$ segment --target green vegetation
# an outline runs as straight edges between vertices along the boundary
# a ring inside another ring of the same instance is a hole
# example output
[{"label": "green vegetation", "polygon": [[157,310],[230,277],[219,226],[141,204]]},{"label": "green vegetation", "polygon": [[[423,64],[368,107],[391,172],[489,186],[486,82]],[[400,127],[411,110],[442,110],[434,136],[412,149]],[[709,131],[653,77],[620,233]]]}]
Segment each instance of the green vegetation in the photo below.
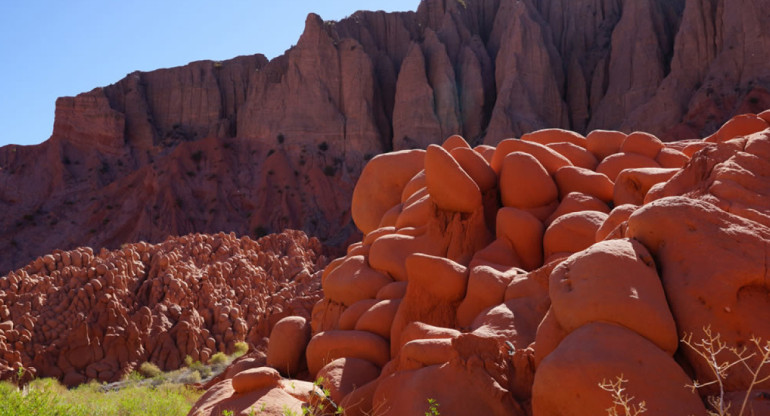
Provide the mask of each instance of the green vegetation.
[{"label": "green vegetation", "polygon": [[248,352],[249,348],[248,344],[245,342],[241,341],[235,343],[233,357],[240,357],[244,355]]},{"label": "green vegetation", "polygon": [[143,377],[151,378],[159,376],[162,372],[158,366],[154,364],[149,362],[145,362],[140,365],[139,372]]},{"label": "green vegetation", "polygon": [[440,406],[438,402],[434,399],[433,398],[429,398],[427,399],[428,405],[428,411],[425,412],[425,416],[436,416],[440,415],[438,408]]},{"label": "green vegetation", "polygon": [[141,385],[135,382],[129,382],[127,386],[118,390],[105,392],[102,385],[95,382],[82,385],[70,391],[53,379],[38,379],[31,382],[20,391],[14,384],[6,382],[0,383],[0,416],[11,415],[37,415],[41,416],[56,415],[169,415],[186,414],[202,393],[179,384]]},{"label": "green vegetation", "polygon": [[225,354],[221,352],[216,352],[218,353],[213,354],[209,360],[209,364],[214,365],[218,365],[227,363],[228,359],[228,358]]},{"label": "green vegetation", "polygon": [[[319,377],[313,384],[313,390],[309,392],[310,396],[309,402],[303,405],[302,411],[301,415],[284,406],[282,413],[283,416],[317,416],[340,415],[344,414],[344,410],[342,406],[335,403],[331,398],[331,393],[329,389],[323,387],[324,377]],[[290,385],[292,389],[297,388],[292,381]]]},{"label": "green vegetation", "polygon": [[335,403],[331,398],[331,391],[327,388],[323,387],[324,377],[320,377],[313,383],[314,393],[319,402],[317,403],[311,401],[310,405],[304,408],[303,409],[303,415],[318,416],[327,414],[342,415],[344,411],[343,407]]},{"label": "green vegetation", "polygon": [[198,377],[207,378],[212,375],[213,372],[211,367],[203,364],[199,361],[193,362],[193,358],[189,355],[185,357],[184,363],[191,373],[198,373]]},{"label": "green vegetation", "polygon": [[[128,374],[124,380],[116,383],[103,384],[93,381],[73,389],[67,389],[56,380],[51,378],[33,380],[21,388],[10,382],[0,382],[0,416],[21,415],[40,415],[44,416],[63,415],[173,415],[186,414],[203,393],[186,385],[200,383],[203,379],[220,373],[236,358],[246,354],[250,348],[246,342],[237,342],[234,347],[234,353],[229,356],[222,353],[215,353],[206,365],[187,356],[184,361],[185,367],[173,371],[163,372],[155,364],[148,362],[141,364],[137,370]],[[24,376],[24,368],[19,368],[16,380],[22,380]]]}]

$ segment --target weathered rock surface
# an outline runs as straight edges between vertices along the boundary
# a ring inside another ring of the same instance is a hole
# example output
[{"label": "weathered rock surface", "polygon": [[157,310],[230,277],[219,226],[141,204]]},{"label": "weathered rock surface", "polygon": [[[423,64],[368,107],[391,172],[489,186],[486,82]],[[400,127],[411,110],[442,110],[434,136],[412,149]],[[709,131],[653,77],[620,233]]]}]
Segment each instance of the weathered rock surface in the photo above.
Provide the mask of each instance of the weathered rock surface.
[{"label": "weathered rock surface", "polygon": [[[160,244],[134,243],[113,251],[104,249],[96,253],[90,248],[54,252],[0,278],[0,379],[12,379],[20,366],[31,376],[61,378],[70,386],[87,380],[116,381],[147,360],[166,370],[179,368],[187,355],[204,362],[215,352],[232,353],[235,342],[246,341],[254,350],[266,350],[266,338],[279,319],[298,320],[309,318],[313,305],[320,297],[320,270],[327,263],[318,240],[309,238],[303,232],[287,230],[283,233],[266,236],[258,240],[221,233],[214,235],[196,234],[170,238]],[[240,386],[252,386],[256,381],[246,377]],[[289,369],[294,371],[299,364],[292,363]]]},{"label": "weathered rock surface", "polygon": [[[422,415],[437,403],[440,414],[593,415],[606,412],[616,398],[599,384],[623,379],[623,393],[656,414],[707,414],[707,397],[719,392],[710,387],[693,391],[685,385],[696,379],[705,384],[714,379],[708,364],[680,339],[690,333],[695,341],[705,336],[702,328],[709,325],[730,346],[750,346],[752,336],[770,339],[767,322],[770,306],[766,264],[770,211],[770,125],[753,125],[763,117],[738,117],[704,141],[667,143],[648,133],[616,134],[607,131],[583,136],[558,130],[537,132],[524,141],[506,140],[493,149],[483,145],[474,148],[497,178],[491,181],[466,171],[451,149],[466,143],[455,136],[422,155],[421,166],[406,152],[377,156],[368,167],[367,179],[359,182],[353,206],[376,206],[381,218],[378,228],[368,230],[361,242],[350,245],[347,255],[330,263],[324,273],[325,298],[314,306],[311,321],[312,335],[305,352],[309,370],[305,382],[322,376],[335,404],[342,404],[348,414]],[[751,372],[739,365],[728,369],[724,399],[737,404],[751,387],[758,392],[770,390],[766,369],[753,388]],[[195,409],[223,408],[231,402],[238,408],[264,402],[266,395],[290,394],[284,383],[269,389],[255,389],[244,396],[205,396]],[[596,163],[577,167],[544,149],[558,149],[577,156],[574,146],[592,155]],[[638,168],[638,157],[655,162],[663,154],[687,158],[681,167]],[[387,170],[421,170],[408,182],[387,177]],[[418,215],[404,207],[415,196],[426,206]],[[756,393],[748,401],[756,412],[764,409]],[[597,173],[609,159],[613,165],[611,176]],[[581,187],[587,194],[572,190],[582,180],[601,185]],[[757,354],[745,359],[751,369],[760,366]],[[535,173],[541,186],[523,186]],[[384,192],[394,207],[382,207]],[[398,225],[402,216],[409,217],[408,225]],[[224,379],[218,389],[230,388]],[[515,169],[525,164],[535,169]],[[393,184],[403,183],[400,193]]]},{"label": "weathered rock surface", "polygon": [[[326,22],[311,14],[298,44],[270,62],[259,54],[220,62],[203,61],[176,68],[132,73],[115,84],[58,100],[53,136],[40,146],[0,148],[0,253],[0,274],[54,250],[83,246],[115,248],[132,241],[160,242],[170,235],[221,231],[256,236],[289,228],[300,229],[334,247],[343,247],[358,237],[348,205],[364,161],[382,152],[426,146],[453,134],[461,134],[472,144],[496,142],[545,127],[570,129],[582,133],[597,129],[650,131],[664,141],[705,137],[736,113],[758,112],[770,106],[770,74],[766,63],[770,57],[770,17],[762,0],[689,0],[469,0],[465,1],[427,0],[413,13],[358,12],[338,22]],[[680,167],[667,164],[685,161],[670,148],[652,164],[649,154],[632,156],[644,167]],[[569,144],[554,149],[579,167],[592,169],[590,158],[577,159]]]}]

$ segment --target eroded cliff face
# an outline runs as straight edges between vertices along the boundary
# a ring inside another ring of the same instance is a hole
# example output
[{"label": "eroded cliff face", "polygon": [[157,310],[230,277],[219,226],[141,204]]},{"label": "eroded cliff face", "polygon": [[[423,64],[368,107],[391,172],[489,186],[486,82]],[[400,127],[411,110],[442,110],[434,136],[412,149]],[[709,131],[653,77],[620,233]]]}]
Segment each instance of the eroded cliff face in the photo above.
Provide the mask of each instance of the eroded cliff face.
[{"label": "eroded cliff face", "polygon": [[642,0],[525,0],[427,0],[413,13],[358,12],[339,22],[325,22],[311,13],[297,45],[270,62],[259,54],[220,62],[203,61],[176,68],[133,73],[115,84],[58,100],[53,137],[38,146],[0,148],[0,253],[0,273],[16,267],[43,253],[84,245],[113,247],[127,241],[158,241],[171,234],[225,231],[252,235],[294,226],[316,236],[331,246],[343,246],[357,236],[348,208],[353,186],[368,158],[385,151],[425,146],[451,134],[462,134],[471,144],[491,143],[540,128],[559,127],[584,132],[598,128],[649,131],[664,140],[704,137],[735,113],[757,112],[770,106],[768,57],[770,16],[759,0]]},{"label": "eroded cliff face", "polygon": [[37,259],[0,279],[0,379],[12,379],[23,366],[28,377],[57,377],[71,387],[94,378],[104,382],[120,380],[143,362],[150,361],[167,370],[180,368],[186,356],[205,362],[216,352],[233,352],[235,342],[244,341],[255,351],[266,350],[265,340],[275,322],[288,315],[309,316],[313,306],[321,296],[320,273],[328,261],[321,253],[321,243],[299,231],[287,230],[255,240],[222,233],[213,235],[197,234],[169,238],[158,244],[134,243],[112,251],[83,247],[70,251],[57,250]]}]

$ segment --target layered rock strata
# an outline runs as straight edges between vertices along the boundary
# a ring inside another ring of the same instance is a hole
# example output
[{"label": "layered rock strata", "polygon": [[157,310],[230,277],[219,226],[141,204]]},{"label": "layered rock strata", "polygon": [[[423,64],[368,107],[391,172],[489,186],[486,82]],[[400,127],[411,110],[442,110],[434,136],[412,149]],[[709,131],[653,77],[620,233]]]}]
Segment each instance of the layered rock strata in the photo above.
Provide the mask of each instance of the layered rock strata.
[{"label": "layered rock strata", "polygon": [[0,148],[0,253],[0,274],[54,250],[83,246],[115,248],[129,241],[159,242],[171,235],[222,231],[255,236],[288,228],[301,229],[331,246],[343,247],[358,238],[348,210],[353,188],[366,160],[382,152],[423,147],[457,133],[473,144],[491,144],[538,129],[556,127],[584,133],[597,129],[650,131],[662,140],[695,139],[709,134],[733,115],[770,108],[768,60],[770,15],[760,0],[558,0],[426,0],[412,13],[357,12],[338,22],[325,22],[315,15],[308,16],[304,32],[293,48],[269,62],[263,55],[246,56],[220,62],[203,61],[176,68],[132,73],[118,83],[58,101],[53,136],[40,146]]}]

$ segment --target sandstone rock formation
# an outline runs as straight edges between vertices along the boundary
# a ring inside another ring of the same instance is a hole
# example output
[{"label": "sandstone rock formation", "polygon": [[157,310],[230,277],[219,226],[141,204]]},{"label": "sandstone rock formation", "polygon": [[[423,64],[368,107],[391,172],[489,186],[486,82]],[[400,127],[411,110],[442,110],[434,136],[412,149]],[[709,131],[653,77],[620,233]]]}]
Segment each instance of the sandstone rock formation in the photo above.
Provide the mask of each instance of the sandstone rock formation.
[{"label": "sandstone rock formation", "polygon": [[[326,22],[311,14],[298,44],[270,62],[259,54],[220,62],[203,61],[172,69],[132,73],[115,84],[58,100],[53,136],[40,146],[0,148],[0,253],[0,274],[54,250],[86,246],[115,248],[129,241],[159,242],[171,235],[222,231],[255,236],[288,228],[301,229],[331,246],[342,247],[359,237],[350,218],[349,201],[365,160],[385,151],[424,147],[457,132],[474,144],[496,142],[549,126],[584,132],[600,129],[649,131],[663,140],[704,138],[734,114],[760,111],[770,106],[770,76],[766,63],[770,55],[769,18],[762,0],[689,0],[425,0],[414,13],[358,12],[338,22]],[[667,167],[683,160],[676,149],[664,149],[672,154],[653,164],[644,153],[633,157],[638,168]],[[557,148],[577,167],[593,169],[591,156],[567,144]],[[609,161],[604,168],[610,174],[618,165]]]},{"label": "sandstone rock formation", "polygon": [[[707,397],[719,392],[712,387],[693,391],[685,386],[694,379],[707,383],[715,378],[707,362],[679,340],[686,334],[700,339],[707,324],[730,346],[749,346],[753,335],[770,341],[767,258],[767,241],[770,237],[770,130],[765,113],[734,118],[705,140],[667,143],[648,133],[595,132],[588,136],[552,129],[501,142],[496,148],[470,146],[457,135],[424,151],[396,152],[373,158],[356,186],[352,216],[365,235],[362,241],[349,246],[347,255],[331,262],[322,275],[324,298],[314,306],[310,323],[313,337],[299,336],[302,318],[284,318],[270,336],[269,345],[281,346],[294,339],[305,352],[302,372],[292,371],[283,363],[303,361],[294,345],[290,360],[281,352],[266,354],[272,366],[241,371],[242,377],[269,373],[273,381],[245,389],[237,379],[218,381],[193,409],[191,415],[209,415],[212,409],[232,409],[243,414],[294,398],[312,409],[325,399],[325,406],[343,406],[346,415],[423,415],[437,402],[442,415],[492,414],[509,415],[598,415],[613,407],[613,396],[599,384],[623,376],[625,393],[643,402],[651,413],[706,415]],[[755,385],[747,368],[738,364],[727,372],[725,400],[739,406],[748,388],[754,388],[747,407],[761,413],[762,397],[770,388],[766,369]],[[310,392],[304,397],[291,390],[289,379],[319,380],[330,392],[326,399]],[[479,154],[480,166],[466,162],[471,159],[456,149],[468,149]],[[752,369],[759,365],[757,354],[745,360]],[[478,172],[491,172],[491,181]]]},{"label": "sandstone rock formation", "polygon": [[13,379],[22,366],[27,376],[60,378],[68,385],[75,385],[90,379],[116,381],[144,362],[150,361],[167,370],[178,368],[187,355],[204,362],[215,352],[232,353],[235,342],[246,341],[253,349],[264,351],[266,338],[276,322],[287,315],[310,318],[311,309],[320,296],[320,271],[326,264],[319,241],[298,231],[287,231],[266,236],[258,240],[221,233],[214,235],[196,234],[170,238],[160,244],[134,243],[113,251],[82,248],[70,251],[56,251],[0,278],[0,379]]}]

